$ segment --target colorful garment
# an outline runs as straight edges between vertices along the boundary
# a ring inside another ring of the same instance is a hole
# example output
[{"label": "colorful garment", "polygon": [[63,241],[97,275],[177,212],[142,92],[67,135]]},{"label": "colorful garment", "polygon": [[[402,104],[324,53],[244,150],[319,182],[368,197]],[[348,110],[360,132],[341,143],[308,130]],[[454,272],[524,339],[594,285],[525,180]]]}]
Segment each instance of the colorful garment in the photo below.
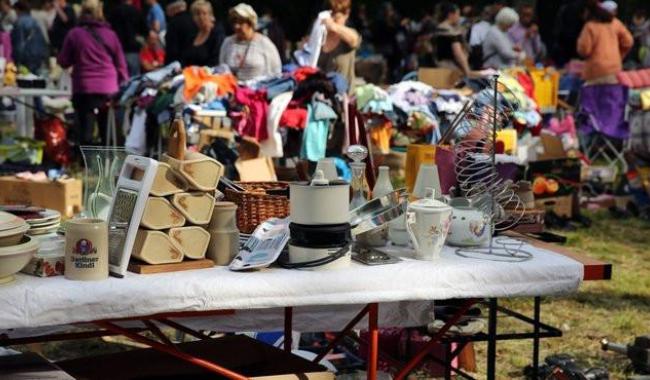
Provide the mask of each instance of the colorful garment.
[{"label": "colorful garment", "polygon": [[268,138],[267,121],[268,108],[267,95],[265,90],[260,90],[256,91],[246,88],[241,87],[236,89],[234,99],[248,110],[244,112],[237,126],[237,130],[240,135],[249,136],[254,138],[259,142],[266,140]]},{"label": "colorful garment", "polygon": [[213,75],[205,67],[191,66],[183,70],[184,83],[183,96],[187,102],[192,100],[206,84],[211,84],[215,86],[216,90],[215,97],[221,97],[234,93],[237,87],[237,79],[231,74],[221,74]]}]

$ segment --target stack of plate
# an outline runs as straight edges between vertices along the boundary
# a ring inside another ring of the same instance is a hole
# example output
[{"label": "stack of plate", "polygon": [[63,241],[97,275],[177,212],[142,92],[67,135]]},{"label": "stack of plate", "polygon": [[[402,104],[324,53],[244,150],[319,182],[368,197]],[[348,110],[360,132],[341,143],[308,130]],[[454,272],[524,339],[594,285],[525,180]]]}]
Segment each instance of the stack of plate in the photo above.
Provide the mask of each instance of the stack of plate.
[{"label": "stack of plate", "polygon": [[25,220],[12,214],[0,211],[0,246],[12,246],[20,243],[23,236],[30,228],[29,224],[25,222]]},{"label": "stack of plate", "polygon": [[46,209],[33,215],[23,216],[31,229],[26,233],[33,236],[36,235],[41,235],[55,233],[60,226],[61,220],[61,215],[58,211]]}]

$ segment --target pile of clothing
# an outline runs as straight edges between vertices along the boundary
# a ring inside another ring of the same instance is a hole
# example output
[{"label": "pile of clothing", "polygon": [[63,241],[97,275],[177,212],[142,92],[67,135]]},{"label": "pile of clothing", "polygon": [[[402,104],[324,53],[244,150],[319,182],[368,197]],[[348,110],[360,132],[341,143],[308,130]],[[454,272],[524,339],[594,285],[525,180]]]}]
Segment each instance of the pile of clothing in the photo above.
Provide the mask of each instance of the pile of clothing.
[{"label": "pile of clothing", "polygon": [[120,104],[126,108],[123,131],[128,134],[125,146],[131,151],[143,154],[160,138],[162,127],[168,123],[176,112],[193,113],[203,110],[219,111],[231,118],[233,130],[240,136],[252,138],[259,143],[263,155],[271,157],[284,157],[286,152],[313,161],[324,158],[328,149],[342,149],[340,143],[346,134],[343,121],[340,117],[343,107],[343,97],[348,91],[349,85],[341,75],[334,73],[323,73],[313,67],[288,66],[280,76],[241,82],[223,65],[211,68],[191,66],[183,69],[175,62],[158,70],[134,78],[124,86],[120,94]]},{"label": "pile of clothing", "polygon": [[[390,130],[387,126],[392,125],[392,132],[389,137],[393,146],[404,146],[414,143],[436,143],[440,140],[442,132],[448,127],[450,123],[461,111],[469,99],[456,91],[448,90],[437,90],[427,84],[417,81],[403,81],[389,87],[387,91],[377,86],[369,84],[356,88],[354,93],[356,100],[357,109],[365,115],[371,128],[370,137],[382,152],[388,150],[385,146],[386,136]],[[377,131],[373,126],[378,126]]]},{"label": "pile of clothing", "polygon": [[515,76],[505,73],[503,73],[499,78],[500,85],[503,87],[501,91],[506,100],[513,104],[514,111],[513,116],[516,123],[531,129],[536,127],[540,124],[542,120],[537,104],[534,99],[532,78],[524,73],[519,73]]}]

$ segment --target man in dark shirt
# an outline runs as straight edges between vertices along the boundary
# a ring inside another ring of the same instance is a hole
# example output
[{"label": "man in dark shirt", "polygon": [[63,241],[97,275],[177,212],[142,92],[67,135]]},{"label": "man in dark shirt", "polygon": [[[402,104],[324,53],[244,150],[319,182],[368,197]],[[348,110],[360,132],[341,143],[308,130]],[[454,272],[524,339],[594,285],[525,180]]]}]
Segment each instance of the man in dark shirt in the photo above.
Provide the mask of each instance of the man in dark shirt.
[{"label": "man in dark shirt", "polygon": [[116,33],[117,34],[125,54],[130,77],[136,76],[140,74],[140,63],[139,58],[140,44],[137,39],[137,36],[143,36],[145,31],[143,16],[138,9],[134,7],[131,0],[120,0],[119,4],[113,8],[108,19],[109,22]]},{"label": "man in dark shirt", "polygon": [[187,5],[185,1],[181,0],[169,2],[166,8],[167,18],[167,30],[165,36],[165,63],[168,64],[175,61],[181,61],[182,51],[193,44],[197,32],[197,28],[193,20],[191,15],[187,10]]},{"label": "man in dark shirt", "polygon": [[76,15],[71,5],[67,3],[67,0],[55,0],[54,4],[56,15],[50,30],[50,40],[51,46],[55,53],[58,53],[62,46],[65,37],[68,31],[74,27],[76,23]]}]

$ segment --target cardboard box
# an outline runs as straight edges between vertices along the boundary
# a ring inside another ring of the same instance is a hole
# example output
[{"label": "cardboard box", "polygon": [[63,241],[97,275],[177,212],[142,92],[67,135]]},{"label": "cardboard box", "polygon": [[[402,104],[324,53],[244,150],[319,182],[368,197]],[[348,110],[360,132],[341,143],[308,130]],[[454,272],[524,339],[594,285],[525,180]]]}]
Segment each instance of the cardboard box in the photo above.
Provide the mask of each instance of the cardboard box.
[{"label": "cardboard box", "polygon": [[272,182],[277,181],[277,177],[275,171],[272,158],[268,157],[263,157],[259,158],[246,160],[239,160],[234,164],[239,174],[240,181],[245,182]]},{"label": "cardboard box", "polygon": [[548,198],[538,199],[535,200],[535,208],[547,211],[553,211],[557,215],[561,217],[568,218],[572,218],[574,214],[573,212],[574,208],[574,194]]},{"label": "cardboard box", "polygon": [[[321,366],[246,336],[236,335],[214,339],[178,344],[177,347],[182,351],[204,359],[212,361],[230,370],[252,379],[291,379],[334,380],[334,375]],[[163,378],[170,379],[207,379],[220,378],[205,370],[169,355],[150,349],[138,349],[130,351],[58,362],[58,366],[78,379],[110,380]]]},{"label": "cardboard box", "polygon": [[420,68],[418,71],[418,80],[431,86],[436,89],[451,89],[455,87],[455,85],[463,76],[462,71],[446,68]]},{"label": "cardboard box", "polygon": [[541,133],[540,138],[543,149],[543,153],[540,153],[537,157],[538,160],[549,160],[562,159],[567,158],[567,153],[564,148],[562,141],[558,136],[552,135],[548,133]]},{"label": "cardboard box", "polygon": [[18,179],[10,176],[0,177],[0,204],[13,205],[28,205],[42,207],[57,210],[65,217],[70,218],[82,210],[83,195],[82,190],[82,181],[77,179],[69,179],[53,181],[39,182],[35,182]]}]

